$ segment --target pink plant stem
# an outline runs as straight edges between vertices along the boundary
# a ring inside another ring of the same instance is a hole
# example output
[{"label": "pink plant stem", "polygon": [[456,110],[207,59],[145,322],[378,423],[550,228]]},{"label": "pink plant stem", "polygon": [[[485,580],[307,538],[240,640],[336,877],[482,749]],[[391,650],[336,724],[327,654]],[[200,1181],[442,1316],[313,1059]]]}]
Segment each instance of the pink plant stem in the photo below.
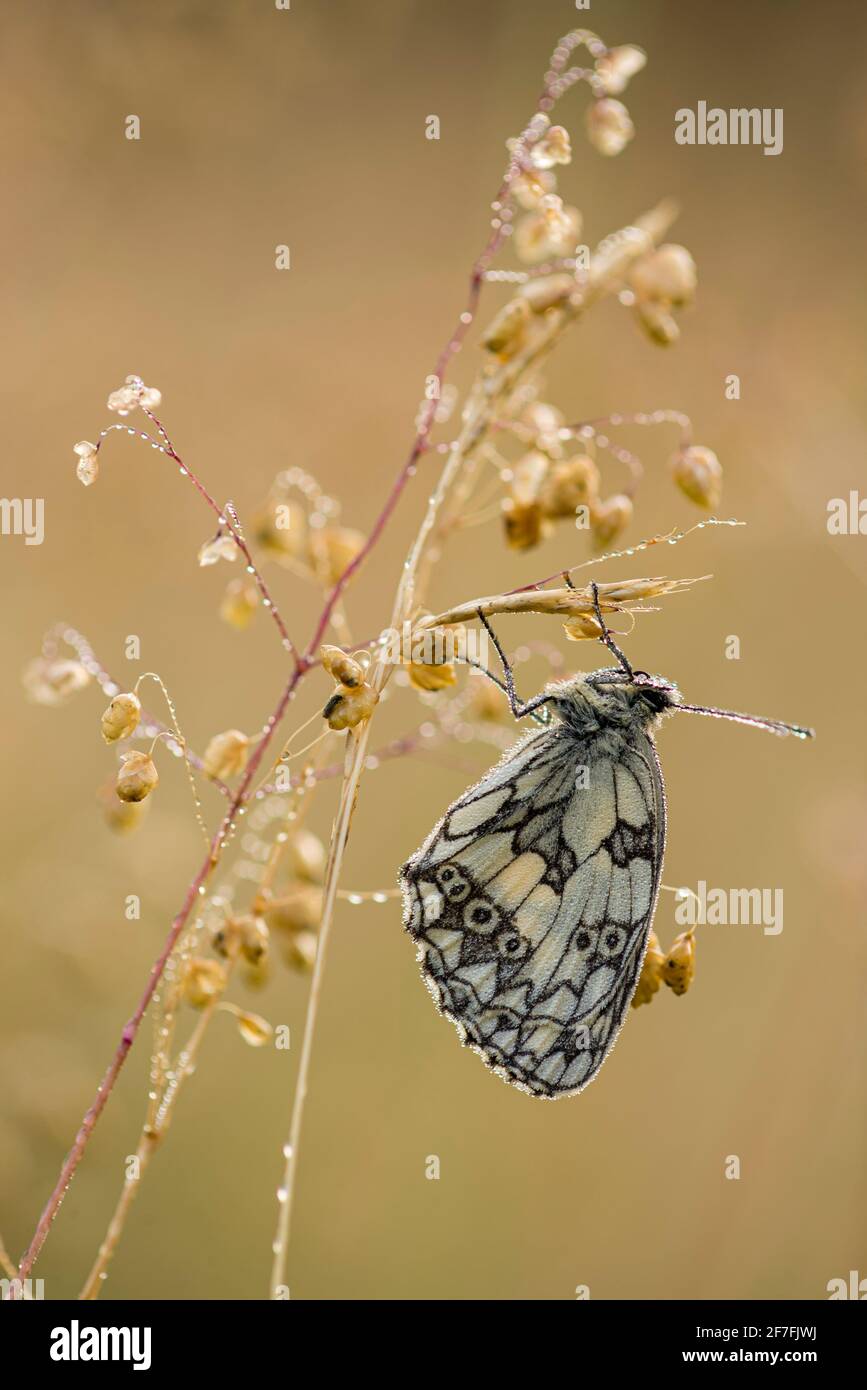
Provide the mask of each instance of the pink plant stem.
[{"label": "pink plant stem", "polygon": [[244,777],[211,844],[211,849],[188,888],[182,908],[173,921],[162,951],[152,967],[145,989],[134,1012],[124,1027],[112,1061],[85,1116],[63,1165],[57,1182],[42,1212],[32,1239],[19,1267],[19,1279],[28,1277],[45,1241],[96,1124],[107,1102],[122,1067],[137,1035],[143,1018],[157,988],[165,967],[205,883],[216,865],[223,842],[236,815],[243,805],[254,776],[275,731],[286,711],[305,668],[300,662],[295,668],[275,710],[268,720],[266,731],[253,752]]}]

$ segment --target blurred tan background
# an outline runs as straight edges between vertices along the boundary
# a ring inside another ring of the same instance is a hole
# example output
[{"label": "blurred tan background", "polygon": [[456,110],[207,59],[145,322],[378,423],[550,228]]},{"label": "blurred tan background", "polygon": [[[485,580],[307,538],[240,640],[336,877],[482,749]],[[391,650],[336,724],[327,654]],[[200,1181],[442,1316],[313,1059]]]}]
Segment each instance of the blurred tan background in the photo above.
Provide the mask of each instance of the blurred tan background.
[{"label": "blurred tan background", "polygon": [[[711,721],[671,721],[660,738],[671,816],[666,882],[785,889],[785,930],[772,938],[755,926],[700,929],[697,980],[682,1000],[665,991],[631,1019],[602,1077],[581,1097],[546,1106],[499,1083],[434,1013],[395,905],[341,909],[332,940],[303,1141],[290,1273],[293,1298],[570,1298],[585,1283],[594,1298],[824,1297],[827,1280],[867,1266],[864,1232],[864,537],[828,537],[826,501],[864,484],[864,174],[867,145],[866,13],[855,4],[600,1],[585,15],[563,0],[295,1],[287,14],[268,4],[35,4],[6,13],[0,63],[4,188],[3,495],[46,498],[45,544],[0,538],[4,656],[0,697],[3,952],[0,1069],[0,1228],[12,1253],[22,1250],[201,853],[180,769],[168,770],[144,828],[126,840],[105,831],[93,795],[114,761],[99,739],[100,696],[91,690],[57,712],[26,703],[19,672],[57,618],[80,626],[110,669],[125,675],[124,637],[142,637],[142,666],[164,675],[193,744],[228,726],[255,729],[276,698],[286,663],[263,616],[242,636],[215,617],[224,574],[196,569],[195,551],[214,529],[195,492],[146,446],[110,439],[96,488],[76,483],[71,445],[110,422],[104,399],[133,370],[163,391],[163,415],[193,469],[248,516],[280,467],[303,466],[342,499],[347,524],[368,528],[409,444],[422,384],[460,306],[511,135],[528,114],[555,39],[578,21],[651,55],[626,95],[638,134],[623,156],[606,162],[585,144],[580,88],[558,109],[576,153],[560,187],[583,210],[590,244],[667,193],[684,204],[675,232],[699,263],[699,299],[674,350],[653,348],[616,302],[598,308],[554,359],[548,395],[572,417],[667,406],[686,409],[727,470],[723,512],[748,522],[612,568],[608,577],[662,571],[716,578],[640,622],[628,648],[635,663],[677,679],[689,698],[817,725],[820,740],[806,746]],[[296,1055],[244,1048],[227,1018],[220,1019],[134,1210],[106,1297],[264,1297]],[[365,781],[347,863],[346,887],[391,887],[398,867],[491,752],[468,747],[459,756],[391,763]],[[149,1031],[133,1053],[37,1268],[54,1298],[76,1293],[101,1237],[142,1121]],[[436,591],[444,603],[528,581],[584,557],[583,539],[564,533],[526,557],[505,550],[496,524],[458,541]],[[785,152],[676,146],[673,112],[699,102],[785,108]],[[397,570],[437,465],[429,460],[349,604],[359,638],[386,623]],[[664,473],[671,434],[636,437],[649,471],[631,538],[695,519]],[[263,996],[235,996],[301,1036],[307,982],[279,970]],[[301,584],[277,572],[275,588],[292,632],[305,640],[316,606]],[[419,720],[408,693],[383,716],[380,739]],[[676,933],[671,895],[662,895],[656,928],[665,943]],[[319,796],[312,824],[327,836],[335,788]],[[328,688],[317,677],[297,707],[300,723]],[[589,648],[563,645],[570,663],[603,665]],[[142,921],[124,920],[127,894],[143,896]],[[292,271],[274,270],[274,246],[289,243]],[[477,354],[468,346],[453,379],[465,383]],[[724,378],[741,376],[742,400],[725,401]],[[423,139],[428,113],[442,119],[441,141]],[[141,141],[123,138],[129,113],[141,117]],[[727,635],[741,637],[741,661],[724,659]],[[428,1154],[441,1157],[441,1181],[424,1178]],[[723,1178],[729,1154],[741,1159],[741,1181]],[[507,645],[529,633],[504,622]]]}]

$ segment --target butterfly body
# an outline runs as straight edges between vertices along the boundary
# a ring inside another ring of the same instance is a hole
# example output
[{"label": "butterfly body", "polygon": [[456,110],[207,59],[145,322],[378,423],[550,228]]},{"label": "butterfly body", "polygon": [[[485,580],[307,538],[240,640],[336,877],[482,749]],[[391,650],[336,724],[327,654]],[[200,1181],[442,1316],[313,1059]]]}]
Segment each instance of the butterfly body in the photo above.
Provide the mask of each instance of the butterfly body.
[{"label": "butterfly body", "polygon": [[621,670],[603,670],[549,687],[546,696],[554,717],[549,725],[524,737],[476,784],[455,801],[421,847],[401,870],[405,926],[416,941],[424,978],[441,1012],[455,1024],[461,1037],[501,1077],[524,1091],[548,1099],[578,1093],[594,1078],[617,1038],[640,974],[659,888],[666,832],[665,792],[651,731],[662,715],[679,704],[677,689],[656,677],[624,679]]}]

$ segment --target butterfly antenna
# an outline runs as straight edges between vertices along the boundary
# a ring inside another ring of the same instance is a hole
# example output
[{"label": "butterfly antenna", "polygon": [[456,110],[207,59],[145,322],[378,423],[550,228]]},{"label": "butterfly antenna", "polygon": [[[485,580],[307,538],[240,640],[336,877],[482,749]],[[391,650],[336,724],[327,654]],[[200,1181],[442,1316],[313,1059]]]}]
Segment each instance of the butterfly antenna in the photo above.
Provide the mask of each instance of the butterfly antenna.
[{"label": "butterfly antenna", "polygon": [[[549,696],[541,695],[526,703],[522,702],[517,695],[512,668],[496,634],[481,608],[476,612],[479,619],[490,637],[502,665],[505,681],[504,685],[479,663],[470,662],[492,679],[507,695],[513,716],[519,719],[531,714],[549,700]],[[535,716],[541,722],[548,722],[543,717]]]},{"label": "butterfly antenna", "polygon": [[760,728],[781,736],[791,735],[801,739],[815,738],[815,730],[757,716],[710,707],[695,706],[678,703],[672,706],[672,712],[685,712],[723,719]]},{"label": "butterfly antenna", "polygon": [[596,619],[601,629],[599,640],[610,650],[629,679],[635,681],[634,671],[625,655],[615,642],[605,622],[599,601],[598,585],[592,581],[591,588]]}]

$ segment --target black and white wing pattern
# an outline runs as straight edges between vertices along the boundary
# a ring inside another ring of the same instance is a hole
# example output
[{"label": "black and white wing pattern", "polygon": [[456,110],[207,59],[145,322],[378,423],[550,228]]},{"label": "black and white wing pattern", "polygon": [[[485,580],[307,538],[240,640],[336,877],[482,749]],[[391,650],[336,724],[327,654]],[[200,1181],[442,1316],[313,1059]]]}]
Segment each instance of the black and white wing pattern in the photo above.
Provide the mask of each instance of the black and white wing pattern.
[{"label": "black and white wing pattern", "polygon": [[401,870],[405,927],[418,943],[422,974],[441,1012],[455,1024],[461,1036],[503,1079],[539,1097],[554,1098],[580,1092],[595,1076],[616,1040],[638,980],[658,892],[665,839],[665,795],[655,748],[649,735],[635,727],[616,740],[583,739],[561,725],[530,734],[452,805],[420,849]]}]

